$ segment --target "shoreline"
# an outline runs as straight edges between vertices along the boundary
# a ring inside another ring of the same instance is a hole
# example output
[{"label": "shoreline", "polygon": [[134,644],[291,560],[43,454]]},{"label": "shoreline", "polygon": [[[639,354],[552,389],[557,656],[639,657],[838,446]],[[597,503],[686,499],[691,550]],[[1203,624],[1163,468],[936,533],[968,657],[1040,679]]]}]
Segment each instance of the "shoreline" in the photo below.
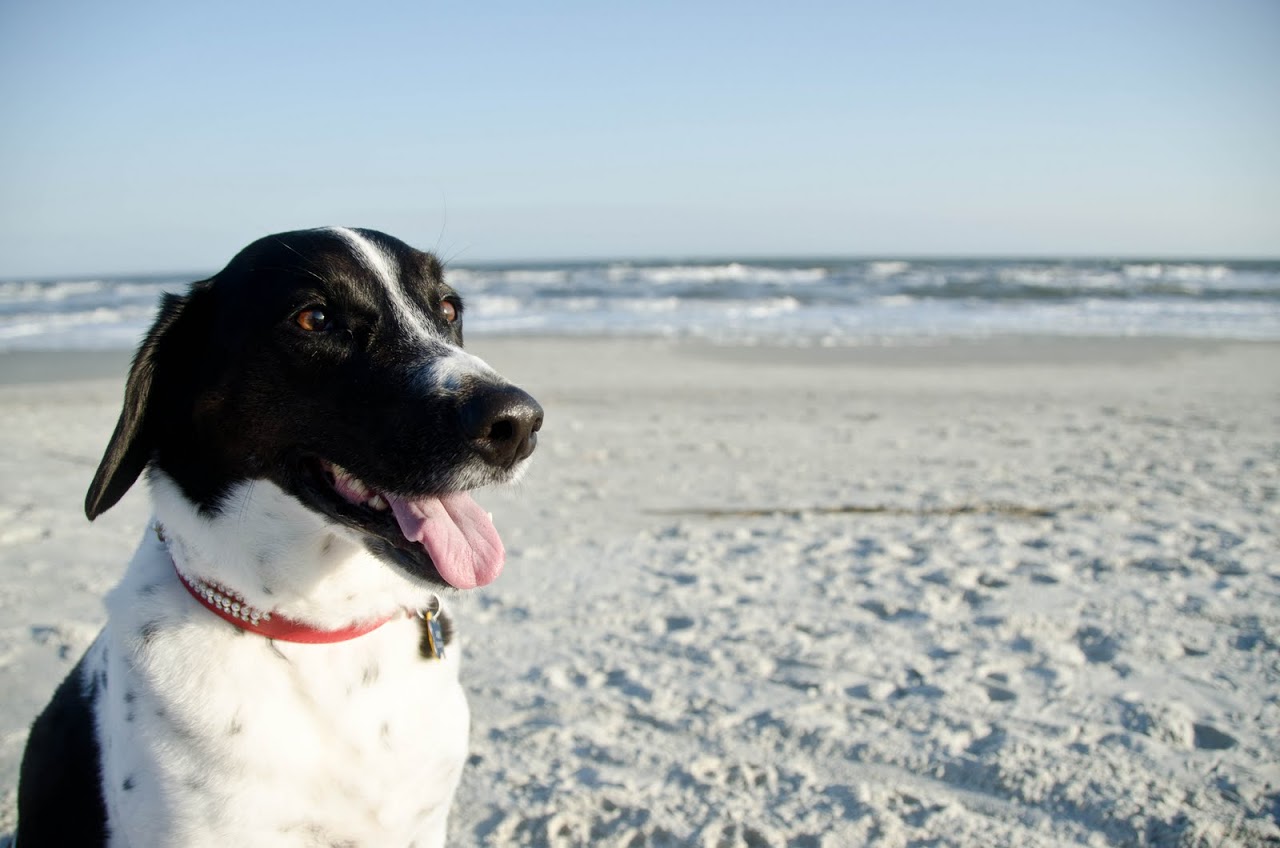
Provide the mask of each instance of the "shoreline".
[{"label": "shoreline", "polygon": [[[540,357],[548,352],[595,350],[671,351],[705,360],[745,364],[778,364],[825,367],[840,366],[953,368],[975,365],[1103,364],[1150,362],[1188,354],[1208,354],[1228,348],[1280,351],[1280,341],[1153,336],[1149,337],[1006,335],[981,338],[945,337],[853,345],[785,344],[774,342],[734,344],[695,339],[630,336],[556,336],[493,334],[468,338],[467,349],[473,352],[495,351],[504,358],[519,359],[521,350]],[[0,386],[124,378],[132,360],[133,350],[110,349],[102,350],[0,350]]]}]

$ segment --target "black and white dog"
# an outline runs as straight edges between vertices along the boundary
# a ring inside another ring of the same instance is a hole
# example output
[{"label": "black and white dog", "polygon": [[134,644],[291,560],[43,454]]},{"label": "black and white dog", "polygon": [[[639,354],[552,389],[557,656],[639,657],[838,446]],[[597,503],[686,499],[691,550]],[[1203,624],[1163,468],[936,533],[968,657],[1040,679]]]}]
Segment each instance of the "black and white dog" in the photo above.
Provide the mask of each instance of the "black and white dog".
[{"label": "black and white dog", "polygon": [[498,577],[505,555],[491,519],[466,492],[517,478],[533,450],[543,414],[537,402],[462,349],[462,300],[444,281],[438,259],[374,231],[333,228],[271,235],[250,245],[213,278],[193,285],[186,296],[167,296],[132,365],[119,421],[86,498],[90,520],[113,506],[146,468],[156,514],[120,584],[107,598],[108,623],[33,726],[20,772],[18,847],[85,846],[439,846],[444,842],[448,811],[467,753],[468,711],[438,592],[482,586]]}]

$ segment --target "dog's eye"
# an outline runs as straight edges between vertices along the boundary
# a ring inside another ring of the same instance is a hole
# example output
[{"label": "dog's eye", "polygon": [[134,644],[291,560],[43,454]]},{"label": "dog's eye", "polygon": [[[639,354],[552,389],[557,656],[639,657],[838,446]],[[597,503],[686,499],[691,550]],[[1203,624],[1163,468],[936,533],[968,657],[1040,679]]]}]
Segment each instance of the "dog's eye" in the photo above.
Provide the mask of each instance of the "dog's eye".
[{"label": "dog's eye", "polygon": [[309,332],[322,332],[332,328],[332,323],[323,308],[316,306],[309,306],[295,315],[295,321],[299,327]]},{"label": "dog's eye", "polygon": [[449,300],[445,300],[441,302],[440,309],[445,321],[452,324],[457,321],[459,316],[456,304]]}]

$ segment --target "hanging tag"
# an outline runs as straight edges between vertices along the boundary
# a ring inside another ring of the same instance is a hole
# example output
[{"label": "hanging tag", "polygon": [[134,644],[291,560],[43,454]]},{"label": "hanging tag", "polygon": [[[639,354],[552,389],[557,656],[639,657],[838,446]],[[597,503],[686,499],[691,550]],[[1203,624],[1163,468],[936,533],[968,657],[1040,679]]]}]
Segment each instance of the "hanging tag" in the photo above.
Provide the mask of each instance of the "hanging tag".
[{"label": "hanging tag", "polygon": [[443,632],[437,612],[430,610],[426,610],[419,613],[422,620],[422,639],[420,645],[420,652],[425,658],[439,660],[444,658],[445,654],[444,650],[445,644]]}]

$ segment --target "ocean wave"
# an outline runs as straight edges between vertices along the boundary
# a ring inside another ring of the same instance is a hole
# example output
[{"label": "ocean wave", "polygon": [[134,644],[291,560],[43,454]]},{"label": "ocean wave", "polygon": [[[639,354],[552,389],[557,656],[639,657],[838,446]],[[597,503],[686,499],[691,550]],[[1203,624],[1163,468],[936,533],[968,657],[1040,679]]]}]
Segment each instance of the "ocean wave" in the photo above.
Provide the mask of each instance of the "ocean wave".
[{"label": "ocean wave", "polygon": [[469,319],[470,314],[499,315],[507,315],[516,314],[524,310],[527,299],[509,295],[500,295],[482,294],[466,298],[466,313]]},{"label": "ocean wave", "polygon": [[134,347],[153,319],[154,311],[148,307],[109,308],[101,307],[72,313],[63,312],[47,313],[28,312],[4,316],[0,321],[0,350],[25,349],[117,349]]},{"label": "ocean wave", "polygon": [[783,313],[792,313],[801,309],[802,305],[797,299],[789,297],[783,297],[764,300],[745,302],[740,302],[727,306],[724,310],[725,316],[731,320],[747,318],[751,319],[775,317]]},{"label": "ocean wave", "polygon": [[61,301],[80,296],[102,292],[108,285],[101,280],[86,280],[84,281],[64,281],[48,283],[32,281],[22,281],[0,282],[0,302],[52,302]]},{"label": "ocean wave", "polygon": [[904,261],[873,261],[866,264],[866,274],[873,279],[884,279],[906,273],[911,269],[911,263]]},{"label": "ocean wave", "polygon": [[[727,341],[766,338],[779,342],[855,343],[867,339],[1029,332],[1072,335],[1169,335],[1280,339],[1280,262],[1124,262],[1112,260],[934,260],[854,259],[786,262],[583,262],[541,266],[533,264],[448,269],[447,277],[466,297],[468,333],[578,334],[701,338]],[[161,291],[180,291],[199,275],[0,282],[0,349],[132,347],[151,320]]]},{"label": "ocean wave", "polygon": [[1133,300],[1165,297],[1214,300],[1280,299],[1280,277],[1274,274],[1208,274],[1201,276],[1186,274],[1130,276],[1108,268],[1095,268],[1017,266],[991,269],[958,269],[939,274],[915,276],[901,283],[901,291],[919,297],[978,300],[997,302],[1008,300],[1072,300],[1093,297]]},{"label": "ocean wave", "polygon": [[1043,267],[1032,266],[999,269],[995,275],[996,280],[1007,286],[1032,290],[1061,291],[1090,291],[1102,289],[1118,290],[1126,284],[1123,276],[1107,270],[1086,270],[1067,267],[1053,266]]},{"label": "ocean wave", "polygon": [[1160,263],[1145,263],[1141,264],[1125,264],[1122,269],[1125,278],[1136,280],[1173,280],[1182,282],[1219,283],[1231,277],[1234,273],[1228,266],[1220,264],[1184,263],[1173,264]]},{"label": "ocean wave", "polygon": [[505,285],[528,287],[560,286],[569,282],[571,275],[567,269],[528,269],[520,268],[493,270],[451,269],[446,271],[445,278],[451,285],[460,288],[476,287],[482,289]]},{"label": "ocean wave", "polygon": [[616,283],[637,281],[662,286],[695,284],[746,283],[777,285],[802,285],[821,281],[827,278],[829,272],[824,267],[784,268],[736,263],[715,265],[636,266],[623,264],[611,265],[607,271],[607,279]]}]

